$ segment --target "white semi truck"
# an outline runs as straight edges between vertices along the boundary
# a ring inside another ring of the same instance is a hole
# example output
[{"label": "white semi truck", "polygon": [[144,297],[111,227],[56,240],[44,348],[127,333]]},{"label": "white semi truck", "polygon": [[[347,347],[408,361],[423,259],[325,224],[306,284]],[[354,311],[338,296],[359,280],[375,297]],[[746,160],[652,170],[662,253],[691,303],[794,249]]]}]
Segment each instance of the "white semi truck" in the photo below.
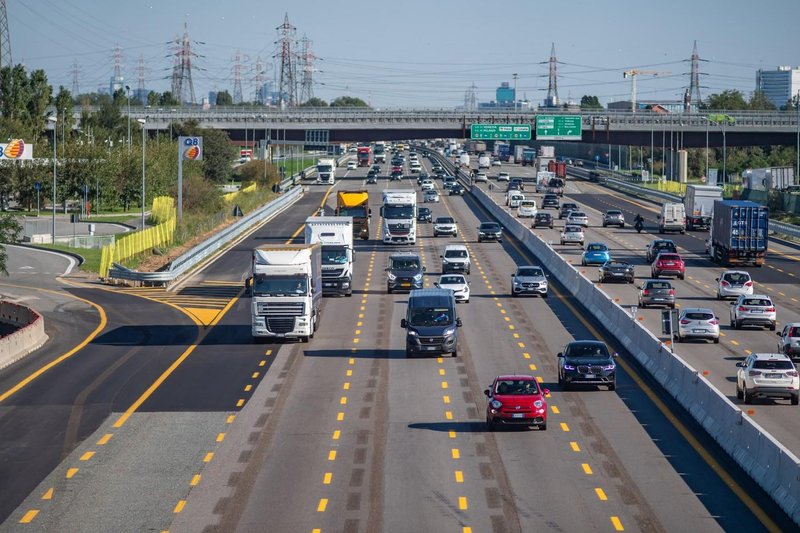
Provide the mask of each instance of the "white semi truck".
[{"label": "white semi truck", "polygon": [[686,216],[686,230],[693,230],[697,229],[704,230],[710,230],[714,204],[715,200],[722,200],[723,194],[723,188],[716,186],[712,186],[689,184],[687,186],[684,201]]},{"label": "white semi truck", "polygon": [[322,295],[344,295],[348,297],[352,295],[352,282],[354,266],[353,229],[353,218],[348,216],[314,216],[306,218],[305,227],[305,244],[319,243],[322,248]]},{"label": "white semi truck", "polygon": [[313,336],[319,324],[323,282],[321,261],[322,251],[320,244],[270,244],[257,247],[253,252],[251,277],[247,280],[251,298],[251,319],[252,335],[256,341],[271,338],[296,338],[306,343]]},{"label": "white semi truck", "polygon": [[324,184],[334,184],[335,178],[336,160],[331,158],[320,158],[317,162],[317,182]]},{"label": "white semi truck", "polygon": [[383,194],[383,201],[381,209],[381,215],[384,220],[382,238],[384,244],[416,244],[417,222],[416,218],[417,212],[417,202],[416,191],[412,189],[384,189]]}]

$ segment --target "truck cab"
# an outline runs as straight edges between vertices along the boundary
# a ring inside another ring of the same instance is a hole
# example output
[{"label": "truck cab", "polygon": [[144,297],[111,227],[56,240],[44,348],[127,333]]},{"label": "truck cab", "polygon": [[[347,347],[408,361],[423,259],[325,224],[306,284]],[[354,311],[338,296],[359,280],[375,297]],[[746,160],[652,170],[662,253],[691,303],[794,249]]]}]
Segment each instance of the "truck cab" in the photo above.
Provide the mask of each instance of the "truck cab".
[{"label": "truck cab", "polygon": [[305,225],[305,240],[306,244],[320,243],[321,247],[322,279],[322,295],[343,295],[348,297],[352,295],[352,282],[354,267],[353,228],[353,218],[346,216],[312,216],[307,219]]},{"label": "truck cab", "polygon": [[318,178],[316,182],[324,184],[334,184],[335,180],[335,175],[336,163],[335,159],[329,158],[322,158],[317,160],[317,174]]},{"label": "truck cab", "polygon": [[417,203],[416,192],[412,189],[384,189],[383,194],[383,203],[380,211],[384,221],[382,240],[386,244],[416,244],[417,225],[416,214]]}]

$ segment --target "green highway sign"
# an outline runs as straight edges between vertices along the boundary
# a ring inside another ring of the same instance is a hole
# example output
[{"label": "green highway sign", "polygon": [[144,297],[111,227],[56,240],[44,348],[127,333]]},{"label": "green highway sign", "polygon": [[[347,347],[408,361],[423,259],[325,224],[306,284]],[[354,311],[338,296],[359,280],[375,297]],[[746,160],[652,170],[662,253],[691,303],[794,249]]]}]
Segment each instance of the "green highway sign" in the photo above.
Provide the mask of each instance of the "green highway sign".
[{"label": "green highway sign", "polygon": [[580,141],[582,138],[582,117],[579,115],[536,115],[536,140],[571,140]]},{"label": "green highway sign", "polygon": [[471,124],[471,140],[531,140],[532,128],[530,124]]}]

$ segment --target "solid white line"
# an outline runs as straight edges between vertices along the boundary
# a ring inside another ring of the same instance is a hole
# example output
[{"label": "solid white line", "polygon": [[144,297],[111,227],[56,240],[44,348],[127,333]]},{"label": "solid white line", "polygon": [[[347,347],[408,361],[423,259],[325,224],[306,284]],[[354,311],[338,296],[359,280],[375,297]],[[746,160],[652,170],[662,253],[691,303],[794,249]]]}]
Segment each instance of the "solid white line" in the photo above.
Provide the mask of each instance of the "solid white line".
[{"label": "solid white line", "polygon": [[18,246],[11,244],[6,244],[5,247],[12,247],[26,250],[33,251],[55,255],[65,259],[69,262],[69,267],[59,276],[66,276],[71,272],[73,268],[77,266],[77,262],[72,256],[57,251],[45,250],[37,248],[32,248],[24,246]]}]

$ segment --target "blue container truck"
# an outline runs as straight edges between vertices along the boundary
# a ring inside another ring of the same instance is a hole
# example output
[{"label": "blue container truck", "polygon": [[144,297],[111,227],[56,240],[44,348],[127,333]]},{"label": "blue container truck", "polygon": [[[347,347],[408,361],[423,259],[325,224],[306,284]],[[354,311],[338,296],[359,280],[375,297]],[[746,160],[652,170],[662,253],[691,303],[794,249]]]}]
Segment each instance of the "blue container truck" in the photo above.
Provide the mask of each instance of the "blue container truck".
[{"label": "blue container truck", "polygon": [[711,261],[726,265],[732,265],[751,264],[759,267],[764,264],[768,245],[769,213],[768,208],[749,201],[731,200],[716,200],[714,204],[710,237],[706,242],[706,248],[711,257]]}]

